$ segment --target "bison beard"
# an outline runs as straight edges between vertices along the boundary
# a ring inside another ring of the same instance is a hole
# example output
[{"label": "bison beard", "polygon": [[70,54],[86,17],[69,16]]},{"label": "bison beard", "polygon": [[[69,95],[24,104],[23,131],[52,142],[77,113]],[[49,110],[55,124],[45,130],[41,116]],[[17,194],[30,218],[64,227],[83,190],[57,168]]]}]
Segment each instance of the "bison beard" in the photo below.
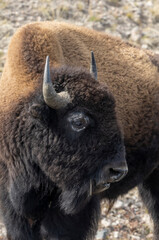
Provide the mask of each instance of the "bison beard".
[{"label": "bison beard", "polygon": [[78,188],[76,188],[69,190],[62,191],[61,195],[60,196],[60,205],[61,209],[62,209],[68,214],[74,214],[79,212],[86,204],[90,200],[89,191],[89,184],[88,184]]}]

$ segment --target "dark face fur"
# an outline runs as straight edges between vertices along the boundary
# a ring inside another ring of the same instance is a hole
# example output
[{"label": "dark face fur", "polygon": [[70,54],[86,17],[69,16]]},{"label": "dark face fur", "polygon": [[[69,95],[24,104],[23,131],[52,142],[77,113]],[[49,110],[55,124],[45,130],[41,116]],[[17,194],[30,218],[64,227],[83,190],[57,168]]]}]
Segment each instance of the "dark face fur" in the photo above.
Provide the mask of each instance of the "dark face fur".
[{"label": "dark face fur", "polygon": [[17,132],[13,134],[17,136],[18,147],[16,146],[20,158],[27,163],[27,165],[34,163],[43,172],[46,177],[54,183],[59,192],[59,201],[60,206],[66,213],[71,214],[79,211],[90,198],[90,179],[95,179],[99,178],[99,173],[105,166],[114,165],[119,161],[125,162],[124,153],[124,148],[121,131],[118,126],[115,111],[115,105],[113,97],[105,86],[101,86],[98,82],[93,79],[90,74],[80,69],[67,68],[63,67],[52,72],[54,86],[57,92],[67,90],[71,98],[71,103],[62,109],[56,110],[52,109],[45,104],[41,95],[30,97],[29,104],[25,103],[19,117]]}]

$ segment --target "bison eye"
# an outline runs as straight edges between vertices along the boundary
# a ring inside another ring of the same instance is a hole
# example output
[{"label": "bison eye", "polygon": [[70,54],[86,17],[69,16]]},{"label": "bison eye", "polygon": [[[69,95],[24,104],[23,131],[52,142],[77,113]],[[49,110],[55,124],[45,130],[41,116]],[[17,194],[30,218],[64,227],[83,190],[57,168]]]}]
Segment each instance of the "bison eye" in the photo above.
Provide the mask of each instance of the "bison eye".
[{"label": "bison eye", "polygon": [[83,130],[88,126],[90,121],[88,115],[87,117],[84,113],[78,112],[77,113],[73,113],[69,114],[68,119],[67,119],[70,124],[71,124],[71,128],[75,131],[79,132]]}]

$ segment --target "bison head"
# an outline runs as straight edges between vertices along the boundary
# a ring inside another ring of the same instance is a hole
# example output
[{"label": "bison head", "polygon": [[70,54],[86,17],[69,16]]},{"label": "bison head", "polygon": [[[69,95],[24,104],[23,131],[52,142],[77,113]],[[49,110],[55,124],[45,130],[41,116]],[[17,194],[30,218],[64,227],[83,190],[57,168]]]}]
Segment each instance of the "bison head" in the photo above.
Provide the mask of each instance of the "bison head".
[{"label": "bison head", "polygon": [[27,174],[38,175],[41,171],[45,178],[52,182],[58,193],[58,203],[61,209],[68,214],[73,214],[77,212],[91,199],[92,195],[105,190],[110,187],[111,183],[118,181],[126,174],[127,168],[122,133],[118,123],[115,108],[115,101],[107,87],[101,84],[96,80],[97,74],[94,66],[92,67],[94,76],[82,68],[63,66],[59,68],[49,71],[49,62],[47,57],[45,68],[43,88],[43,95],[41,92],[41,87],[28,97],[26,102],[19,105],[19,113],[14,122],[16,126],[16,134],[14,131],[14,144],[16,141],[16,146],[14,150],[20,159],[31,168],[34,164],[34,170],[29,170]]}]

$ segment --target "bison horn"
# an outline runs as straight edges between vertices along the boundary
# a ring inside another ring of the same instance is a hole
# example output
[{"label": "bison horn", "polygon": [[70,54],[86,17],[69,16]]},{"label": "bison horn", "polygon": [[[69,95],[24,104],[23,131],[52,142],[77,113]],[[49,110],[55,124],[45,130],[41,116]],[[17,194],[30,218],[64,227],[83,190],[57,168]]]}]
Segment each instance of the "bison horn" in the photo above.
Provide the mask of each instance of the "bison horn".
[{"label": "bison horn", "polygon": [[91,60],[90,71],[91,75],[95,78],[96,81],[97,79],[97,70],[96,63],[93,51],[91,51]]},{"label": "bison horn", "polygon": [[57,94],[53,86],[50,75],[49,60],[49,56],[47,56],[46,59],[45,67],[44,71],[43,84],[43,95],[45,103],[50,107],[54,109],[59,109],[65,107],[69,102],[70,104],[70,97],[68,93],[68,92],[65,91],[58,93]]}]

